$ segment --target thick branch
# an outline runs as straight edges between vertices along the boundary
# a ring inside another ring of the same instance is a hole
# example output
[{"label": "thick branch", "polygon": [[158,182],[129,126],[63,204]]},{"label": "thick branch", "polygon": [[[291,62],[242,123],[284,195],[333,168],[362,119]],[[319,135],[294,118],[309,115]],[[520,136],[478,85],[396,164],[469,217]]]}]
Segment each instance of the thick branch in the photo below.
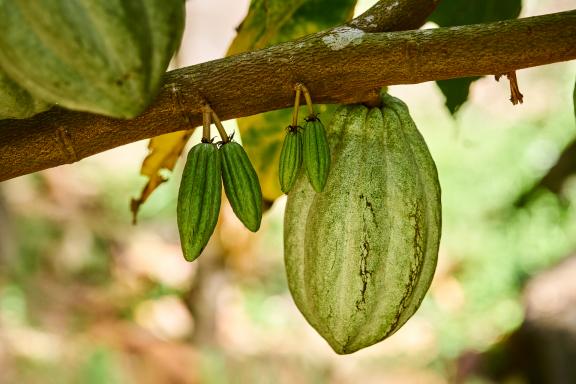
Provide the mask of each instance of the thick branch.
[{"label": "thick branch", "polygon": [[194,125],[201,125],[201,104],[207,100],[222,119],[235,118],[291,106],[294,82],[302,82],[308,86],[316,103],[351,103],[366,101],[377,87],[395,84],[410,84],[439,79],[505,73],[523,68],[576,59],[576,11],[479,25],[390,33],[365,33],[349,24],[329,31],[257,51],[200,64],[168,73],[165,88],[156,101],[142,116],[130,121],[120,121],[94,115],[55,109],[23,121],[0,121],[0,180],[71,162],[114,147],[168,132],[190,128],[189,121]]}]

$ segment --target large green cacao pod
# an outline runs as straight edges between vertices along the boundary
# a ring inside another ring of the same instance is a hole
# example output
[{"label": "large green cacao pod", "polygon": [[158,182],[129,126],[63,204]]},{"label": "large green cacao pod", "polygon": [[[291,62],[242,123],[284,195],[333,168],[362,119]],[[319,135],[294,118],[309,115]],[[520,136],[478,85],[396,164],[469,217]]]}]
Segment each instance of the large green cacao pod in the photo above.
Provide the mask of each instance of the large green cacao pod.
[{"label": "large green cacao pod", "polygon": [[321,121],[315,115],[308,118],[304,128],[303,139],[303,161],[309,180],[315,191],[320,192],[323,190],[330,168],[330,151],[327,141],[325,129]]},{"label": "large green cacao pod", "polygon": [[142,112],[157,93],[164,73],[173,54],[179,44],[184,24],[184,0],[108,0],[104,1],[84,0],[0,0],[0,64],[12,79],[39,98],[71,109],[81,110],[123,118],[131,118]]},{"label": "large green cacao pod", "polygon": [[222,179],[226,195],[235,214],[240,220],[250,231],[255,232],[259,229],[262,217],[262,193],[258,177],[243,147],[235,142],[231,141],[223,144],[220,149],[222,153]]},{"label": "large green cacao pod", "polygon": [[303,149],[301,128],[298,126],[294,127],[290,126],[284,140],[279,161],[279,179],[282,192],[287,193],[289,192],[297,178],[302,162],[302,155]]},{"label": "large green cacao pod", "polygon": [[388,95],[383,95],[383,108],[369,108],[359,105],[342,107],[336,111],[327,133],[332,155],[332,165],[323,193],[317,193],[311,188],[302,172],[288,196],[284,230],[285,258],[289,287],[296,304],[307,320],[327,341],[338,354],[346,354],[374,344],[396,332],[416,311],[429,288],[436,266],[441,227],[440,189],[434,162],[404,103]]},{"label": "large green cacao pod", "polygon": [[16,118],[19,119],[27,118],[50,108],[49,104],[32,96],[29,92],[21,87],[15,82],[0,68],[0,119]]},{"label": "large green cacao pod", "polygon": [[186,260],[193,261],[199,256],[211,237],[218,219],[221,202],[222,185],[221,176],[221,155],[216,145],[211,143],[201,143],[196,145],[189,151],[183,173],[179,191],[177,206],[177,220],[183,253]]}]

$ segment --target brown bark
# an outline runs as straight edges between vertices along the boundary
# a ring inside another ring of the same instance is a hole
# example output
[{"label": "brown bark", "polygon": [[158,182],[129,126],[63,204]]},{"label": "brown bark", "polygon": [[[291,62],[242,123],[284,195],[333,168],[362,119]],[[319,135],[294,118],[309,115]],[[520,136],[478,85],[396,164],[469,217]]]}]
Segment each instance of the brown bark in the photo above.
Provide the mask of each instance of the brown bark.
[{"label": "brown bark", "polygon": [[[308,86],[316,103],[355,103],[370,99],[378,87],[395,84],[411,84],[440,79],[506,73],[523,68],[576,59],[576,10],[561,13],[486,24],[437,29],[384,33],[367,33],[353,28],[354,21],[344,26],[258,51],[250,52],[173,71],[167,74],[165,86],[153,105],[141,116],[132,120],[117,120],[91,114],[54,109],[26,120],[0,120],[0,181],[39,170],[76,161],[99,152],[132,142],[165,133],[190,128],[189,121],[194,125],[201,125],[201,104],[208,101],[223,120],[250,115],[291,106],[294,82],[302,82]],[[430,12],[436,2],[428,0]],[[405,25],[415,25],[406,19]]]}]

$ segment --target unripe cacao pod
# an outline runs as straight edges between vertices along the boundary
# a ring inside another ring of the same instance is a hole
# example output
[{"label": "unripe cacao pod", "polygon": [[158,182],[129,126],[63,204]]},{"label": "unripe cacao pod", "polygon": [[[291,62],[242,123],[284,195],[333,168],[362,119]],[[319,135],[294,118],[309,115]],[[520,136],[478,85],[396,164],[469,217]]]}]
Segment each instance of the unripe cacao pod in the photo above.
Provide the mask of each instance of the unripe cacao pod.
[{"label": "unripe cacao pod", "polygon": [[315,115],[308,118],[304,128],[303,139],[303,161],[309,180],[315,191],[320,192],[323,190],[329,172],[330,164],[330,151],[327,141],[325,129],[321,121]]},{"label": "unripe cacao pod", "polygon": [[347,354],[377,343],[397,331],[417,310],[428,289],[435,271],[441,228],[440,190],[435,165],[424,141],[411,118],[405,104],[391,96],[382,95],[383,107],[369,109],[360,105],[340,107],[327,131],[332,155],[332,165],[323,193],[315,193],[301,174],[288,196],[284,229],[285,261],[290,291],[298,307],[308,321],[338,354]]},{"label": "unripe cacao pod", "polygon": [[221,202],[222,185],[221,176],[221,154],[215,144],[205,142],[196,145],[189,151],[183,173],[179,191],[177,207],[177,220],[183,254],[186,260],[193,261],[199,256],[211,237],[218,219]]},{"label": "unripe cacao pod", "polygon": [[178,46],[183,31],[185,7],[185,0],[111,0],[101,1],[83,0],[65,1],[43,0],[13,0],[0,2],[0,64],[10,77],[36,97],[72,109],[82,110],[122,118],[130,118],[140,114],[155,96],[172,55]]},{"label": "unripe cacao pod", "polygon": [[222,178],[226,195],[235,214],[240,220],[250,231],[255,232],[259,229],[262,217],[262,193],[258,177],[243,147],[235,141],[230,141],[222,144],[220,150],[222,153]]},{"label": "unripe cacao pod", "polygon": [[19,119],[28,118],[34,115],[50,108],[49,104],[32,96],[30,93],[21,87],[15,82],[0,68],[0,119],[14,118]]},{"label": "unripe cacao pod", "polygon": [[296,127],[290,126],[284,140],[279,161],[279,179],[282,192],[287,193],[289,192],[297,178],[302,162],[302,155],[303,149],[301,128],[297,126]]}]

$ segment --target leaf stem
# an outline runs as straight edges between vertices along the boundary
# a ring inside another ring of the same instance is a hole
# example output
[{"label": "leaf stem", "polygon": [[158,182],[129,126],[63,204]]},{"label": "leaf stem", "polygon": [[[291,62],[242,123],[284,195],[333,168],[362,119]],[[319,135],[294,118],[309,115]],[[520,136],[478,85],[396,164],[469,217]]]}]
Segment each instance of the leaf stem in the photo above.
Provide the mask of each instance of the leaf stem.
[{"label": "leaf stem", "polygon": [[298,85],[304,95],[306,102],[308,110],[309,117],[315,117],[316,115],[314,111],[313,105],[310,93],[309,91],[304,84],[300,83]]},{"label": "leaf stem", "polygon": [[298,125],[298,114],[300,105],[301,89],[301,84],[297,83],[295,87],[296,94],[295,96],[294,107],[292,117],[292,127],[297,127]]},{"label": "leaf stem", "polygon": [[209,105],[206,105],[202,107],[202,114],[203,132],[201,141],[204,143],[209,143],[210,141],[210,135],[211,115],[212,111]]},{"label": "leaf stem", "polygon": [[221,122],[221,121],[217,115],[214,110],[211,110],[212,115],[212,119],[213,119],[217,129],[221,138],[224,143],[228,143],[230,140],[230,138],[226,132]]}]

